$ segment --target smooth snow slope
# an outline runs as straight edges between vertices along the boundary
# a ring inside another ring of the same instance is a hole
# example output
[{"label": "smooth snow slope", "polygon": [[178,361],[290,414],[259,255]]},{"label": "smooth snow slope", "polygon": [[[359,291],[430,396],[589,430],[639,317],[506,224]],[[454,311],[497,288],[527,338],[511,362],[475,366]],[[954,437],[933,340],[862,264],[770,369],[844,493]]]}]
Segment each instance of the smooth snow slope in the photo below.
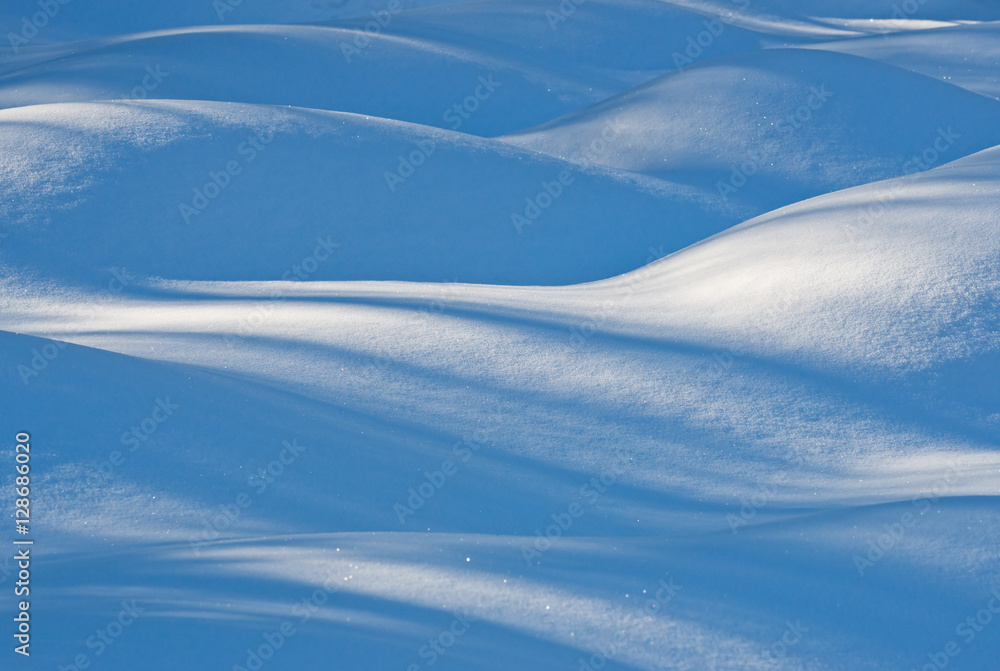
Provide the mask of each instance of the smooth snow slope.
[{"label": "smooth snow slope", "polygon": [[[37,21],[38,33],[29,40],[29,46],[54,42],[196,26],[214,26],[230,24],[277,24],[306,23],[362,16],[371,17],[371,12],[387,12],[390,0],[101,0],[97,2],[79,2],[75,0],[57,0],[57,9],[49,9],[50,19]],[[0,23],[4,37],[9,31],[20,35],[24,29],[24,18],[30,21],[41,8],[37,0],[5,0],[0,10]],[[404,10],[461,0],[395,0],[392,7]],[[10,39],[4,39],[0,44],[1,48],[11,48]]]},{"label": "smooth snow slope", "polygon": [[[532,126],[599,101],[653,77],[703,59],[783,42],[652,0],[591,0],[564,16],[542,2],[479,2],[412,12],[393,12],[372,30],[370,16],[318,26],[232,26],[160,31],[26,50],[0,70],[0,107],[131,98],[186,99],[288,105],[374,115],[488,136]],[[700,47],[695,40],[708,37],[710,45]],[[480,77],[492,82],[484,89]],[[455,112],[456,104],[470,108]]]},{"label": "smooth snow slope", "polygon": [[0,252],[8,272],[104,284],[110,267],[125,267],[135,274],[178,280],[281,280],[292,264],[313,253],[317,237],[341,246],[342,252],[296,279],[450,281],[513,284],[563,284],[600,279],[636,268],[650,259],[683,248],[736,222],[711,210],[708,197],[689,188],[612,171],[589,170],[491,140],[382,119],[321,111],[201,102],[151,101],[55,105],[0,111],[0,212],[8,238]]},{"label": "smooth snow slope", "polygon": [[[387,34],[403,39],[432,39],[456,46],[567,73],[585,74],[596,83],[608,80],[605,89],[625,83],[635,85],[657,74],[685,67],[691,63],[728,54],[784,44],[788,38],[742,28],[700,11],[682,8],[659,0],[589,0],[564,4],[529,0],[483,0],[474,2],[434,7],[403,13],[384,29]],[[336,24],[361,27],[362,18]]]},{"label": "smooth snow slope", "polygon": [[1000,98],[1000,75],[997,71],[1000,64],[1000,22],[953,26],[932,30],[895,33],[890,35],[832,42],[815,45],[816,48],[847,53],[883,62],[924,74],[993,98]]},{"label": "smooth snow slope", "polygon": [[[0,113],[0,436],[32,431],[32,658],[25,664],[8,648],[0,667],[108,671],[367,671],[817,669],[994,670],[1000,638],[1000,141],[996,100],[975,94],[991,74],[990,24],[1000,7],[984,0],[732,0],[480,1],[397,13],[348,64],[339,41],[360,39],[370,0],[244,0],[219,23],[203,17],[216,2],[71,2],[21,51],[0,53],[0,99],[19,106]],[[505,79],[453,132],[443,113],[499,72]],[[16,612],[14,552],[0,553],[0,614]],[[825,84],[833,94],[790,135],[775,128]],[[0,7],[0,25],[15,25],[39,0],[16,0]],[[0,505],[15,508],[14,471],[1,470]],[[676,50],[703,43],[677,73]],[[320,25],[278,25],[362,15],[360,19]],[[731,193],[716,186],[749,171]]]},{"label": "smooth snow slope", "polygon": [[671,4],[711,14],[731,17],[734,25],[807,39],[814,39],[826,36],[856,37],[873,34],[886,35],[896,32],[928,29],[961,23],[1000,20],[1000,8],[991,0],[710,0],[667,0]]},{"label": "smooth snow slope", "polygon": [[[613,669],[911,668],[939,651],[965,617],[987,606],[995,587],[1000,483],[998,368],[1000,147],[921,174],[830,194],[748,222],[628,275],[588,285],[550,289],[392,283],[156,283],[103,300],[100,294],[33,288],[8,278],[3,306],[4,406],[33,427],[46,465],[40,541],[56,586],[36,599],[37,626],[68,632],[39,655],[47,664],[63,663],[128,598],[149,614],[101,662],[111,668],[230,668],[288,619],[297,629],[268,668],[319,668],[317,660],[336,658],[342,668],[429,668],[425,645],[458,620],[460,635],[435,660],[435,668],[572,668],[592,657]],[[87,482],[159,401],[173,409],[98,487]],[[998,634],[988,629],[964,645],[956,669],[990,668]],[[46,347],[43,336],[69,343],[24,385],[18,368]],[[566,531],[533,554],[535,538],[577,503]],[[400,521],[397,510],[427,478],[441,484]],[[255,472],[282,457],[282,440],[307,447],[264,480]],[[870,565],[858,563],[887,528],[896,535]],[[797,635],[776,661],[764,654],[791,627]],[[635,615],[636,606],[661,595],[651,614]],[[323,608],[301,610],[316,589]]]},{"label": "smooth snow slope", "polygon": [[826,192],[926,169],[1000,143],[1000,103],[915,73],[862,58],[815,50],[773,49],[712,59],[682,72],[671,74],[563,118],[501,138],[508,143],[572,160],[594,160],[578,151],[580,137],[592,137],[613,119],[619,131],[595,160],[601,164],[669,179],[713,192],[741,215],[750,216]]},{"label": "smooth snow slope", "polygon": [[564,78],[544,68],[496,58],[439,41],[378,35],[368,42],[363,30],[308,26],[240,26],[167,31],[75,43],[40,63],[12,70],[0,79],[0,108],[50,103],[129,99],[185,99],[299,106],[385,117],[481,135],[496,135],[552,119],[627,88],[622,84],[603,95],[593,92],[593,83],[581,77]]},{"label": "smooth snow slope", "polygon": [[[782,17],[860,19],[901,19],[905,18],[941,21],[994,21],[1000,19],[1000,8],[988,0],[915,0],[909,3],[898,0],[839,0],[835,3],[824,0],[754,0],[753,9]],[[698,4],[705,7],[721,6],[726,0],[698,0]]]},{"label": "smooth snow slope", "polygon": [[[754,0],[754,6],[759,11],[765,11],[783,17],[789,16],[815,18],[866,19],[881,19],[906,18],[945,21],[987,21],[1000,19],[1000,10],[995,3],[988,0],[914,0],[910,3],[899,0],[839,0],[834,3],[823,0]],[[710,7],[720,5],[725,0],[699,0],[699,4]]]}]

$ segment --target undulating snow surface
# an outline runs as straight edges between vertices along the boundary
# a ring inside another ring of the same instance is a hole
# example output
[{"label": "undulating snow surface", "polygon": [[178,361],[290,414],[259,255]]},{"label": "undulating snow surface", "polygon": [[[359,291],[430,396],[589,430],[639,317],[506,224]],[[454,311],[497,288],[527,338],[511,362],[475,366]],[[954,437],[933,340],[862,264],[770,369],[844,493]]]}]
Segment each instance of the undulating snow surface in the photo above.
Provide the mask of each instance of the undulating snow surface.
[{"label": "undulating snow surface", "polygon": [[996,22],[964,24],[933,30],[895,33],[861,39],[854,39],[821,44],[816,47],[877,60],[921,73],[994,98],[1000,98],[1000,21]]},{"label": "undulating snow surface", "polygon": [[[580,137],[605,136],[607,146],[592,162],[681,182],[710,192],[743,214],[752,215],[833,190],[916,172],[1000,143],[1000,102],[927,77],[869,60],[821,50],[771,49],[720,57],[665,76],[580,111],[504,138],[513,144],[573,160],[591,161],[591,156],[577,156]],[[929,150],[937,157],[927,161],[922,154]]]},{"label": "undulating snow surface", "polygon": [[[0,76],[0,475],[9,540],[31,538],[30,658],[14,653],[17,565],[12,544],[0,556],[0,607],[7,625],[1,668],[144,670],[309,670],[1000,669],[1000,119],[995,4],[983,1],[590,0],[586,2],[268,2],[94,3],[53,1],[53,15],[24,43],[6,38]],[[16,434],[31,433],[30,534],[15,534]],[[17,36],[41,5],[19,0],[0,9],[0,23]]]}]

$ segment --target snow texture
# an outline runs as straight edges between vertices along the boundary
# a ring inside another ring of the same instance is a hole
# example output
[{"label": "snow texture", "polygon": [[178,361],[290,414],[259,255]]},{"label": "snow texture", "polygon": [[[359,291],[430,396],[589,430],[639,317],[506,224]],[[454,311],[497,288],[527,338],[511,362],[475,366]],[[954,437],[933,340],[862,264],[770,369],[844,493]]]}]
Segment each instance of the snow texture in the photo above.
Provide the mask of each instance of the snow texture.
[{"label": "snow texture", "polygon": [[15,653],[15,545],[0,554],[0,609],[7,624],[0,668],[130,671],[406,670],[995,670],[1000,661],[1000,6],[985,0],[815,0],[155,1],[9,0],[0,15],[0,280],[0,500],[15,541],[15,436],[31,433],[31,657]]}]

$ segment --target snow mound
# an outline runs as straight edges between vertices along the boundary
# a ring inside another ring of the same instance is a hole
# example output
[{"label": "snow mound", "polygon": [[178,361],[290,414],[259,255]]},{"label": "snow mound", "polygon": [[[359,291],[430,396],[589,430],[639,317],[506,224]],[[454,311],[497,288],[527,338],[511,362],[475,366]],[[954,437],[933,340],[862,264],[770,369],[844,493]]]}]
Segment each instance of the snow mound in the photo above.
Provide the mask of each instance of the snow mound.
[{"label": "snow mound", "polygon": [[[825,0],[754,0],[754,7],[758,10],[784,17],[797,17],[820,18],[825,17],[849,19],[876,19],[909,18],[944,21],[983,21],[1000,20],[1000,10],[994,3],[977,0],[839,0],[835,3]],[[704,7],[721,6],[726,0],[695,0]]]},{"label": "snow mound", "polygon": [[373,115],[489,136],[529,127],[590,105],[663,73],[703,59],[775,44],[774,38],[732,26],[717,19],[652,0],[594,0],[568,9],[523,1],[470,3],[409,12],[383,10],[372,16],[311,26],[264,25],[212,26],[156,31],[35,48],[26,46],[0,66],[0,107],[137,98],[200,100],[287,105]]},{"label": "snow mound", "polygon": [[[277,24],[308,23],[363,16],[370,18],[372,12],[386,12],[391,4],[395,12],[463,0],[171,0],[167,1],[149,0],[139,3],[129,0],[102,0],[98,2],[79,2],[68,0],[41,3],[37,0],[5,0],[0,11],[0,24],[6,37],[9,31],[21,37],[28,37],[29,46],[60,41],[68,41],[123,34],[198,26],[215,26],[227,24]],[[4,39],[0,46],[11,47],[19,43]],[[39,11],[46,11],[50,18],[35,18]],[[37,29],[37,34],[25,26],[25,20]]]},{"label": "snow mound", "polygon": [[[502,137],[505,142],[571,160],[601,164],[661,177],[713,192],[746,217],[823,193],[926,169],[1000,143],[1000,107],[995,101],[921,75],[862,58],[815,50],[773,49],[715,59],[663,77],[591,107],[531,129]],[[610,123],[618,132],[605,134],[606,145],[600,153],[579,151],[586,138],[598,137]]]},{"label": "snow mound", "polygon": [[[689,245],[736,222],[711,211],[703,196],[685,187],[605,170],[588,170],[495,141],[387,120],[339,113],[218,103],[151,101],[56,105],[13,109],[0,113],[2,216],[10,236],[3,248],[8,267],[86,282],[113,267],[126,267],[138,275],[191,280],[373,280],[452,281],[518,284],[561,284],[598,279],[639,267],[650,259]],[[289,270],[317,250],[324,259],[331,253],[316,240],[331,240],[343,248],[331,261],[311,268],[306,275]],[[608,217],[606,206],[629,216]]]},{"label": "snow mound", "polygon": [[[148,613],[142,636],[124,637],[107,662],[121,669],[246,664],[246,650],[293,617],[297,635],[274,668],[300,668],[319,656],[336,656],[347,668],[407,667],[442,629],[469,635],[447,651],[463,668],[566,667],[592,658],[611,668],[698,668],[709,655],[720,668],[776,668],[771,646],[789,632],[778,669],[891,667],[915,666],[944,644],[934,637],[991,601],[997,541],[998,352],[1000,151],[998,147],[927,172],[823,196],[753,220],[628,275],[587,285],[549,289],[400,283],[166,283],[110,298],[13,284],[2,295],[7,333],[0,333],[1,401],[36,430],[37,444],[60,446],[47,456],[39,547],[60,548],[46,575],[55,585],[93,585],[93,592],[54,588],[36,599],[37,624],[73,632],[39,656],[56,665],[129,598]],[[972,668],[988,668],[994,648],[970,645],[961,652]],[[295,606],[318,592],[323,602],[305,620]],[[151,648],[176,651],[141,663]]]},{"label": "snow mound", "polygon": [[817,48],[855,55],[908,69],[993,98],[1000,98],[1000,75],[997,71],[997,65],[1000,61],[1000,22],[955,26],[932,30],[897,33],[883,36],[846,40],[816,45]]},{"label": "snow mound", "polygon": [[857,37],[869,34],[887,35],[894,32],[931,29],[957,23],[1000,20],[1000,9],[993,3],[983,0],[840,0],[833,2],[821,0],[668,0],[671,4],[712,15],[727,16],[737,25],[754,30],[769,32],[791,38],[810,39],[844,37]]},{"label": "snow mound", "polygon": [[[0,108],[53,103],[129,99],[202,100],[296,106],[371,115],[484,135],[496,135],[546,121],[601,99],[585,77],[566,78],[545,69],[485,55],[439,41],[382,34],[369,38],[362,29],[300,26],[238,26],[167,31],[75,43],[62,47],[43,61],[12,70],[0,80]],[[610,92],[625,90],[623,84]]]},{"label": "snow mound", "polygon": [[[690,62],[784,43],[785,39],[735,26],[729,19],[682,8],[657,0],[588,0],[584,2],[547,3],[530,0],[486,0],[477,2],[435,7],[402,14],[385,28],[386,33],[401,38],[435,40],[472,51],[489,54],[495,58],[512,60],[561,73],[568,77],[585,75],[607,96],[659,74],[676,69]],[[361,27],[362,19],[340,24]]]},{"label": "snow mound", "polygon": [[[0,436],[31,431],[32,651],[38,668],[121,671],[374,669],[648,671],[996,668],[1000,475],[1000,101],[990,97],[994,23],[998,7],[984,0],[569,0],[473,2],[426,8],[371,0],[220,0],[161,2],[14,0],[0,10],[12,26],[36,7],[56,7],[59,15],[0,65],[0,210]],[[19,566],[10,551],[0,556],[0,611],[14,613]],[[15,509],[14,470],[0,478],[0,505]]]}]

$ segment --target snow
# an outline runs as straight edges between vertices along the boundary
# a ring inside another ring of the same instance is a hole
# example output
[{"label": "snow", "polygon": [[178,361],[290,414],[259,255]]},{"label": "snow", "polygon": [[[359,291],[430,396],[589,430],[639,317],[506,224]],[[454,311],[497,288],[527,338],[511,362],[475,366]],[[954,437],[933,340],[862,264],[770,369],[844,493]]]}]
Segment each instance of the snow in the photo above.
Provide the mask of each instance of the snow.
[{"label": "snow", "polygon": [[924,74],[993,98],[1000,98],[1000,79],[996,67],[1000,59],[1000,21],[946,27],[939,30],[915,32],[905,32],[888,35],[820,44],[816,47],[865,57]]},{"label": "snow", "polygon": [[[453,281],[519,284],[562,284],[601,279],[645,264],[652,248],[660,257],[735,223],[705,203],[707,198],[685,187],[616,172],[585,169],[492,140],[378,118],[311,110],[213,103],[162,101],[120,102],[50,105],[0,111],[0,140],[5,154],[19,157],[5,166],[3,216],[10,228],[11,271],[107,284],[107,268],[122,267],[139,274],[177,280],[365,280]],[[313,254],[324,243],[308,273],[288,274],[292,266]],[[606,205],[631,213],[623,222],[608,219]]]},{"label": "snow", "polygon": [[[68,3],[46,39],[8,60],[0,84],[0,395],[4,440],[32,433],[32,658],[40,666],[119,669],[864,669],[993,669],[998,648],[1000,496],[1000,116],[989,88],[994,10],[986,2],[930,2],[903,22],[888,3],[754,2],[711,51],[677,71],[671,51],[724,4],[719,0],[585,2],[552,30],[543,3],[460,3],[400,11],[360,59],[347,64],[337,46],[372,3],[245,3],[248,25],[216,25],[197,2],[141,14],[123,2],[87,12]],[[490,74],[505,84],[454,131],[441,114]],[[176,69],[141,101],[117,94],[155,62]],[[825,85],[832,92],[792,134],[775,127]],[[0,609],[15,613],[13,549],[0,558]],[[733,194],[717,189],[744,160],[765,155]],[[2,475],[4,509],[14,509],[13,448]],[[854,25],[863,18],[901,23],[886,37]],[[310,85],[324,68],[336,68],[339,85]],[[16,3],[0,19],[31,10]]]},{"label": "snow", "polygon": [[48,43],[160,30],[202,26],[265,24],[300,24],[361,17],[371,19],[371,13],[397,12],[459,0],[210,0],[179,0],[168,3],[145,2],[140,4],[127,0],[103,0],[98,3],[77,2],[73,0],[56,0],[57,6],[50,3],[39,4],[38,0],[8,0],[0,11],[0,22],[16,31],[23,28],[23,19],[33,20],[38,11],[45,11],[49,19],[38,19],[39,34],[37,40]]},{"label": "snow", "polygon": [[[494,59],[426,41],[380,35],[359,49],[364,32],[340,28],[309,26],[200,27],[84,42],[80,50],[10,73],[0,107],[16,107],[50,102],[78,102],[120,99],[183,99],[297,106],[363,114],[451,129],[459,121],[465,132],[492,135],[534,124],[596,100],[587,82],[564,81],[549,73],[518,70]],[[475,114],[458,115],[449,109],[477,93]],[[430,69],[444,74],[437,83],[424,81],[419,74]],[[384,93],[371,95],[369,86]]]},{"label": "snow", "polygon": [[[1000,143],[1000,107],[996,102],[957,87],[866,59],[824,51],[772,49],[720,57],[662,77],[607,100],[534,128],[504,136],[506,142],[565,158],[574,158],[580,138],[598,137],[609,123],[617,129],[595,162],[608,166],[658,176],[711,192],[746,218],[830,191],[915,172]],[[934,161],[923,159],[926,150]]]}]

